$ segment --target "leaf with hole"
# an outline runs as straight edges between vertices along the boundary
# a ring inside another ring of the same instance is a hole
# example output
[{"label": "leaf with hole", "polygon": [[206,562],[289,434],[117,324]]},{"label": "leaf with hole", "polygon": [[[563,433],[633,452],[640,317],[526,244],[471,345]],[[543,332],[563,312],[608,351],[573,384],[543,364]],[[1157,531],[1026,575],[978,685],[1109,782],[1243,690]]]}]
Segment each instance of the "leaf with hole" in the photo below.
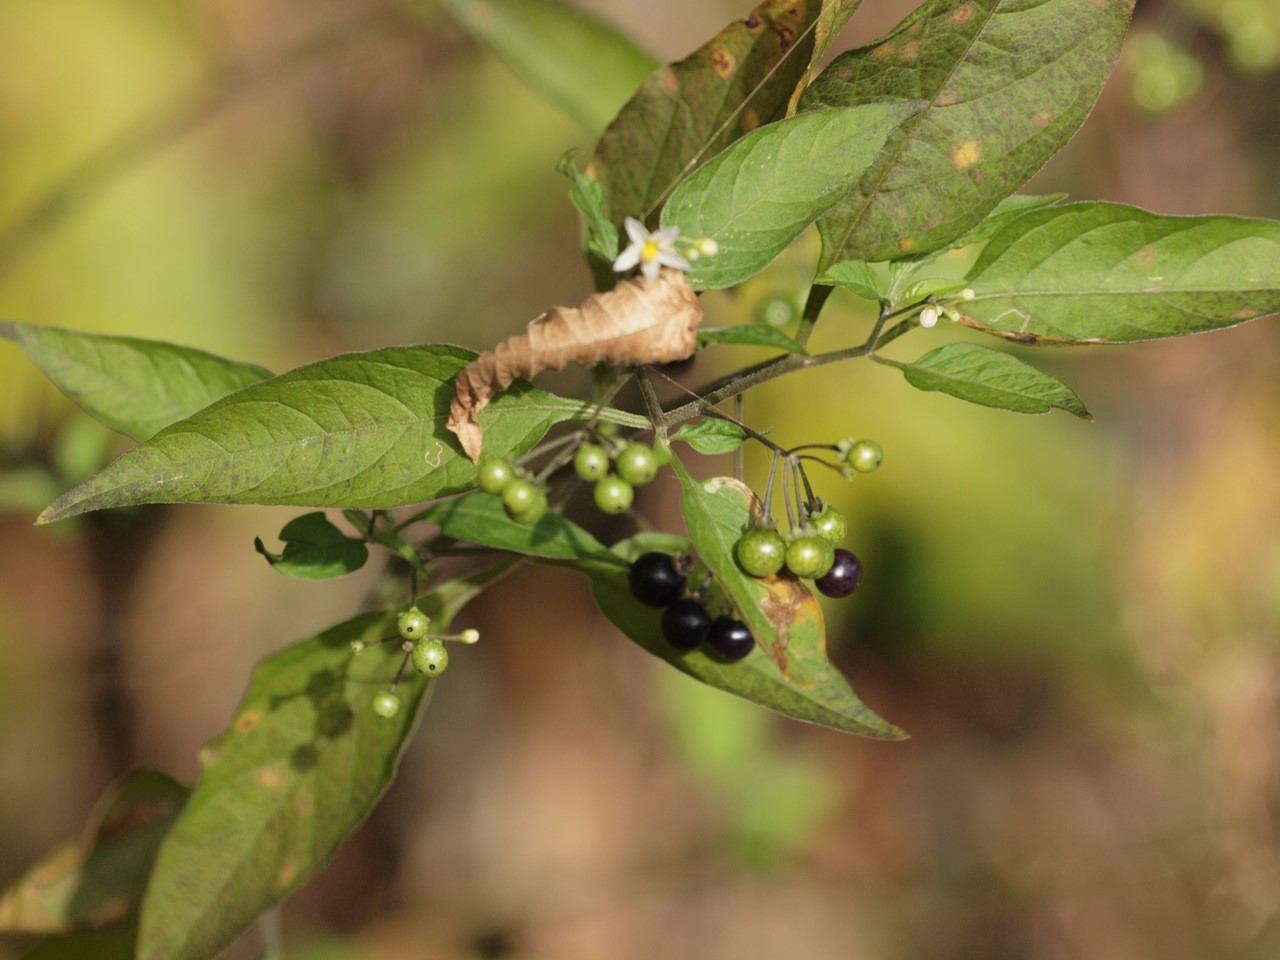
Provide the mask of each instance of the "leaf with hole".
[{"label": "leaf with hole", "polygon": [[962,0],[929,0],[880,41],[836,57],[801,99],[801,110],[870,103],[893,99],[925,100],[930,104],[902,125],[855,189],[817,222],[823,243],[820,271],[847,258],[875,262],[929,253],[962,236],[1031,177],[1070,139],[1089,113],[1116,61],[1134,0]]},{"label": "leaf with hole", "polygon": [[1080,399],[1070,387],[1059,379],[1005,353],[969,343],[954,343],[933,350],[911,364],[904,364],[879,356],[874,357],[879,362],[898,367],[911,385],[923,391],[938,391],[976,404],[1027,414],[1042,414],[1056,408],[1087,420],[1093,419]]},{"label": "leaf with hole", "polygon": [[0,320],[0,336],[16,344],[63,393],[108,427],[142,441],[166,426],[192,414],[225,395],[272,376],[269,371],[255,365],[228,360],[203,351],[157,341],[102,335]]},{"label": "leaf with hole", "polygon": [[1067,345],[1135,342],[1216,330],[1280,312],[1280,222],[1247,218],[1163,216],[1116,203],[1084,203],[1046,209],[1018,218],[989,242],[967,277],[976,299],[958,304],[965,324],[1017,342]]}]

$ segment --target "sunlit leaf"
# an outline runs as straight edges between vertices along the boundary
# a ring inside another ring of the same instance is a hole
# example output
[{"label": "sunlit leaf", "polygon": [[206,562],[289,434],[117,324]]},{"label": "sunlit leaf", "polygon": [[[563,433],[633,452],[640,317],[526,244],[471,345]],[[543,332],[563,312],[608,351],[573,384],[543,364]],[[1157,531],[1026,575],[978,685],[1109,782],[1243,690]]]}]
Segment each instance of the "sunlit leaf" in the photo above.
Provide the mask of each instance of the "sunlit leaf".
[{"label": "sunlit leaf", "polygon": [[641,83],[659,64],[618,30],[566,3],[555,0],[446,0],[445,6],[468,32],[491,48],[523,82],[595,134],[603,129]]},{"label": "sunlit leaf", "polygon": [[1018,342],[1064,344],[1135,342],[1219,329],[1280,312],[1280,222],[1229,217],[1168,217],[1117,204],[1088,203],[1055,207],[1029,214],[1011,223],[988,244],[967,277],[976,299],[958,304],[966,324]]},{"label": "sunlit leaf", "polygon": [[1015,220],[1027,213],[1060,203],[1068,195],[1061,193],[1041,196],[1016,194],[1002,200],[977,226],[920,259],[932,259],[951,250],[988,241]]},{"label": "sunlit leaf", "polygon": [[662,67],[649,76],[604,133],[588,170],[604,186],[613,223],[620,225],[628,215],[648,222],[668,192],[701,161],[711,158],[744,134],[784,116],[791,94],[808,68],[814,45],[813,23],[823,7],[819,0],[765,0],[743,20],[735,21],[684,60]]},{"label": "sunlit leaf", "polygon": [[[403,704],[398,716],[387,720],[372,713],[371,698],[391,683],[403,656],[397,644],[374,646],[354,656],[352,642],[371,644],[395,632],[395,611],[362,615],[273,655],[259,664],[231,725],[201,750],[202,778],[161,848],[142,908],[138,960],[207,960],[233,939],[263,911],[300,886],[326,864],[390,782],[431,683],[413,673],[397,687]],[[417,602],[441,630],[487,579],[486,573],[473,582],[452,582]]]},{"label": "sunlit leaf", "polygon": [[732,422],[714,417],[708,417],[696,423],[682,425],[670,438],[671,442],[682,441],[688,444],[699,453],[706,455],[714,455],[730,453],[740,447],[747,437],[741,427]]},{"label": "sunlit leaf", "polygon": [[771,124],[749,133],[700,168],[680,185],[661,212],[662,227],[678,227],[683,237],[714,239],[718,253],[693,260],[688,275],[694,288],[717,289],[739,284],[762,270],[816,218],[843,197],[868,168],[888,138],[921,104],[898,102],[810,112]]},{"label": "sunlit leaf", "polygon": [[1088,115],[1117,58],[1134,0],[929,0],[880,41],[839,56],[817,79],[802,99],[801,109],[853,105],[894,99],[925,100],[930,105],[902,124],[858,187],[817,222],[823,241],[822,269],[847,258],[873,262],[923,254],[939,249],[978,224],[1002,200],[1014,192],[1067,142]]},{"label": "sunlit leaf", "polygon": [[190,791],[163,773],[139,770],[128,775],[102,798],[90,820],[83,839],[61,846],[0,894],[0,931],[8,933],[51,933],[103,928],[123,923],[139,903],[161,842],[180,813]]},{"label": "sunlit leaf", "polygon": [[307,514],[293,519],[280,531],[279,538],[286,545],[281,555],[271,553],[260,538],[255,538],[255,549],[264,556],[276,571],[291,577],[312,580],[326,579],[345,575],[361,568],[368,559],[368,549],[361,540],[348,537],[327,520],[323,511]]},{"label": "sunlit leaf", "polygon": [[1043,414],[1056,407],[1083,419],[1092,419],[1084,404],[1071,388],[1059,379],[1005,353],[969,343],[953,343],[931,351],[912,364],[903,364],[877,356],[879,362],[898,367],[912,386],[924,391],[938,391],[976,404],[1027,414]]},{"label": "sunlit leaf", "polygon": [[0,321],[0,336],[15,343],[59,389],[102,423],[137,440],[145,440],[162,428],[192,414],[225,395],[271,376],[270,372],[258,366],[228,360],[202,351],[156,341],[79,332],[56,328]]},{"label": "sunlit leaf", "polygon": [[584,217],[584,249],[604,263],[611,265],[619,254],[619,236],[617,227],[609,220],[605,208],[605,198],[603,188],[595,179],[578,170],[575,161],[578,150],[572,150],[565,154],[556,168],[572,180],[570,199]]},{"label": "sunlit leaf", "polygon": [[849,290],[865,300],[878,301],[885,297],[886,293],[881,280],[869,264],[858,260],[843,260],[830,266],[817,277],[816,283],[839,286]]},{"label": "sunlit leaf", "polygon": [[[97,509],[142,503],[185,502],[280,504],[320,507],[391,507],[418,502],[475,486],[476,469],[444,426],[453,394],[453,379],[475,356],[459,347],[435,346],[389,348],[340,356],[312,364],[246,388],[165,429],[59,499],[42,514],[39,522],[50,522]],[[588,406],[556,397],[517,381],[481,415],[494,456],[516,455],[535,443],[552,424],[584,414]],[[600,418],[635,426],[646,422],[605,409]]]},{"label": "sunlit leaf", "polygon": [[742,324],[724,328],[707,328],[699,330],[698,339],[704,345],[721,344],[770,347],[779,349],[785,352],[803,354],[807,352],[803,346],[777,328],[762,324]]}]

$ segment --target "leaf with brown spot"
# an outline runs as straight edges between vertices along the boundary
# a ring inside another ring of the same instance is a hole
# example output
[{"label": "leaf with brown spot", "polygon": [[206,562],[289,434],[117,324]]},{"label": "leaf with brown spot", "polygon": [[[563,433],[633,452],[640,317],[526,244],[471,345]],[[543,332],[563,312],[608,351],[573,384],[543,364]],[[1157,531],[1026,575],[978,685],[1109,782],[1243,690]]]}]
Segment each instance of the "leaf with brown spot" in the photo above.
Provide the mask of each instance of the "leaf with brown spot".
[{"label": "leaf with brown spot", "polygon": [[751,491],[731,477],[702,482],[691,477],[678,459],[671,463],[684,488],[681,504],[691,539],[645,533],[615,546],[615,551],[630,559],[651,549],[693,551],[713,579],[712,605],[736,610],[757,639],[757,649],[736,664],[717,663],[700,650],[681,652],[668,645],[660,633],[661,612],[641,605],[629,592],[625,568],[588,562],[577,567],[591,577],[595,598],[611,621],[643,648],[705,683],[791,717],[859,735],[888,739],[899,739],[906,735],[865,706],[826,657],[822,609],[801,581],[788,574],[762,579],[747,576],[737,565],[732,548],[761,507]]},{"label": "leaf with brown spot", "polygon": [[[815,19],[832,0],[765,0],[744,19],[732,23],[686,59],[660,68],[649,76],[601,137],[588,171],[604,186],[610,218],[619,226],[628,215],[652,223],[663,199],[684,175],[746,133],[783,117],[793,94],[809,66],[815,42]],[[832,26],[838,24],[838,12],[833,14]]]},{"label": "leaf with brown spot", "polygon": [[0,931],[7,933],[50,933],[100,929],[116,924],[131,915],[139,902],[161,842],[183,808],[190,791],[163,773],[139,770],[128,775],[101,799],[82,839],[61,845],[0,895]]},{"label": "leaf with brown spot", "polygon": [[849,259],[873,262],[928,254],[970,230],[1042,167],[1073,135],[1089,113],[1117,58],[1134,0],[1099,5],[1088,0],[1048,0],[1030,5],[1022,0],[929,0],[880,41],[837,57],[802,97],[801,110],[857,105],[893,99],[926,100],[930,105],[902,124],[857,187],[817,222],[824,243],[820,270]]},{"label": "leaf with brown spot", "polygon": [[[393,777],[404,746],[415,727],[431,683],[415,673],[398,685],[403,707],[392,720],[375,716],[370,705],[375,693],[389,685],[403,657],[398,644],[376,645],[384,637],[395,635],[396,610],[362,615],[268,657],[257,667],[236,718],[202,754],[203,774],[187,805],[162,844],[143,903],[137,960],[206,960],[239,935],[257,916],[317,873],[364,818]],[[418,601],[437,629],[445,629],[457,610],[505,568],[500,565],[469,580],[447,583]],[[356,657],[350,649],[354,640],[373,645]],[[258,717],[255,723],[239,722],[249,716]]]},{"label": "leaf with brown spot", "polygon": [[642,277],[624,282],[612,290],[592,295],[578,308],[555,307],[526,330],[482,354],[458,374],[448,426],[472,461],[478,461],[483,447],[483,430],[477,418],[496,392],[506,388],[518,378],[528,378],[546,369],[559,370],[571,363],[644,364],[682,360],[692,355],[697,347],[696,332],[704,314],[699,300],[682,271],[665,268],[655,282]]}]

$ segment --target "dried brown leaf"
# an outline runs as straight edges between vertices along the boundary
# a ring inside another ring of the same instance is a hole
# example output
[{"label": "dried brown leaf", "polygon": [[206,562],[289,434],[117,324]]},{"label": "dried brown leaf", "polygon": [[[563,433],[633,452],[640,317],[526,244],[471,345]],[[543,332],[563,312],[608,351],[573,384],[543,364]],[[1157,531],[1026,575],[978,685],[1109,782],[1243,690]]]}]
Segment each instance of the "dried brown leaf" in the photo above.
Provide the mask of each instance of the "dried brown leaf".
[{"label": "dried brown leaf", "polygon": [[555,307],[521,333],[485,352],[458,374],[448,426],[473,462],[480,460],[484,434],[477,418],[495,393],[521,377],[530,377],[546,369],[561,370],[570,363],[583,364],[603,363],[627,365],[678,361],[691,356],[696,348],[696,331],[703,315],[701,304],[682,271],[665,268],[654,282],[641,277],[623,282],[611,291],[592,295],[579,308]]}]

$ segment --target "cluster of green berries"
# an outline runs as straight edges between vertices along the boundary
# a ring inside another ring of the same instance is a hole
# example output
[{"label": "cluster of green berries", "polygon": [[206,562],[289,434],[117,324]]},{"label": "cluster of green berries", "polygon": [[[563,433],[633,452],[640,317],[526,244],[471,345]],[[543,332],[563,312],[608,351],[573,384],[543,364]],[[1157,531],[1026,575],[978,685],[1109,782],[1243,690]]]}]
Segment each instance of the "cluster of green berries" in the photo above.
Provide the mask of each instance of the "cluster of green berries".
[{"label": "cluster of green berries", "polygon": [[861,581],[862,569],[859,559],[849,551],[838,546],[848,529],[844,516],[833,507],[826,506],[810,515],[806,524],[788,538],[771,526],[758,526],[750,529],[735,543],[735,554],[741,568],[753,577],[763,578],[773,576],[784,568],[797,577],[813,580],[817,588],[825,595],[838,598],[847,596],[855,590]]},{"label": "cluster of green berries", "polygon": [[633,596],[643,604],[664,609],[661,624],[662,635],[672,647],[686,652],[705,644],[709,654],[716,659],[728,663],[742,659],[755,647],[755,640],[748,627],[740,621],[728,616],[712,617],[703,601],[693,596],[684,596],[689,566],[688,558],[676,557],[660,552],[651,552],[638,557],[631,565],[628,572],[628,584]]},{"label": "cluster of green berries", "polygon": [[573,460],[573,468],[579,478],[593,484],[593,499],[598,509],[607,514],[620,514],[626,512],[633,504],[635,487],[651,484],[664,462],[654,447],[641,442],[631,442],[620,448],[612,458],[606,448],[593,443],[584,443],[578,447]]},{"label": "cluster of green berries", "polygon": [[512,520],[525,525],[535,525],[548,511],[548,502],[545,489],[537,483],[524,471],[502,458],[489,458],[480,463],[477,482],[484,492],[500,496],[506,513]]},{"label": "cluster of green berries", "polygon": [[[409,656],[409,660],[419,673],[433,677],[441,674],[448,668],[449,656],[444,641],[448,640],[471,644],[479,641],[479,632],[473,629],[467,629],[456,635],[429,634],[430,618],[417,607],[413,606],[398,616],[397,629],[402,648]],[[401,700],[395,692],[395,682],[390,689],[377,692],[371,706],[375,714],[388,720],[397,715],[401,707]],[[363,649],[363,644],[353,644],[353,652],[358,653]]]}]

